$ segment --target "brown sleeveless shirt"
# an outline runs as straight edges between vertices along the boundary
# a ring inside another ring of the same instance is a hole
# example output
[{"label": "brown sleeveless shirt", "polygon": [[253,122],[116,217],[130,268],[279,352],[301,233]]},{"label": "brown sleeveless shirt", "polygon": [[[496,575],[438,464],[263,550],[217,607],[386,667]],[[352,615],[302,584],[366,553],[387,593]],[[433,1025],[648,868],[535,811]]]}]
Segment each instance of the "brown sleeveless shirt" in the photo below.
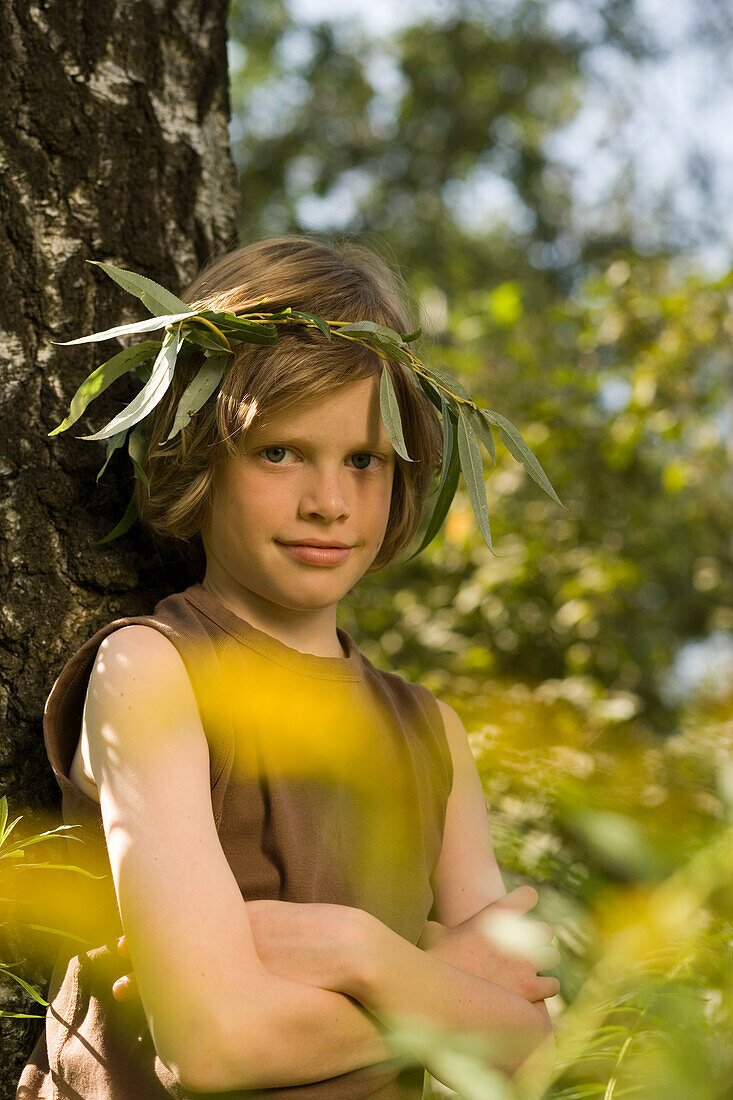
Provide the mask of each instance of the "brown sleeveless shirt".
[{"label": "brown sleeveless shirt", "polygon": [[[331,902],[365,909],[414,944],[432,907],[431,878],[440,850],[453,765],[437,700],[427,688],[376,668],[357,648],[349,633],[337,629],[346,657],[324,657],[300,652],[248,624],[199,583],[159,601],[152,615],[119,617],[102,627],[69,659],[54,683],[43,714],[46,751],[61,791],[63,823],[79,825],[84,844],[69,842],[68,861],[104,877],[98,880],[78,877],[84,902],[78,933],[89,947],[67,940],[51,973],[45,1029],[20,1077],[16,1100],[147,1100],[204,1096],[184,1090],[157,1055],[140,1001],[116,1002],[110,987],[130,966],[115,950],[122,929],[98,803],[70,781],[69,773],[79,737],[88,680],[102,639],[114,630],[137,622],[158,629],[176,646],[187,668],[209,747],[212,808],[221,844],[245,901],[261,898],[300,902]],[[315,1100],[421,1100],[424,1071],[395,1060],[323,1080],[278,1088],[211,1093],[211,1100],[252,1100],[266,1096]]]}]

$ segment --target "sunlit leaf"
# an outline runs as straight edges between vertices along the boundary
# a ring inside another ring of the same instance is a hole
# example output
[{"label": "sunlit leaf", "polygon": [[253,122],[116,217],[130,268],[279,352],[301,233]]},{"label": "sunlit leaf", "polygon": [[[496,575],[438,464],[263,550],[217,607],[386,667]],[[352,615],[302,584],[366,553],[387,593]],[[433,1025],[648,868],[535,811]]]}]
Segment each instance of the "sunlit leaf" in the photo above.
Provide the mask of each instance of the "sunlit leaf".
[{"label": "sunlit leaf", "polygon": [[96,433],[78,438],[92,440],[108,438],[143,419],[156,406],[167,390],[172,380],[178,351],[183,341],[183,335],[180,324],[176,329],[166,335],[155,363],[149,381],[133,400],[107,424]]},{"label": "sunlit leaf", "polygon": [[139,274],[98,261],[89,260],[88,262],[100,267],[105,273],[128,292],[138,297],[150,312],[157,315],[163,315],[187,310],[191,312],[190,307],[176,296],[152,280]]},{"label": "sunlit leaf", "polygon": [[13,979],[38,1003],[47,1007],[49,1003],[25,980],[11,970],[4,964],[0,964],[0,968],[4,974]]},{"label": "sunlit leaf", "polygon": [[117,327],[65,342],[50,341],[60,346],[67,346],[107,340],[123,335],[142,332],[155,331],[180,322],[192,316],[190,312],[155,317]]},{"label": "sunlit leaf", "polygon": [[141,362],[151,357],[159,348],[159,342],[147,341],[123,350],[94,370],[81,384],[72,398],[69,413],[64,421],[47,434],[50,438],[65,430],[79,419],[89,404],[113,382],[127,371],[135,368]]}]

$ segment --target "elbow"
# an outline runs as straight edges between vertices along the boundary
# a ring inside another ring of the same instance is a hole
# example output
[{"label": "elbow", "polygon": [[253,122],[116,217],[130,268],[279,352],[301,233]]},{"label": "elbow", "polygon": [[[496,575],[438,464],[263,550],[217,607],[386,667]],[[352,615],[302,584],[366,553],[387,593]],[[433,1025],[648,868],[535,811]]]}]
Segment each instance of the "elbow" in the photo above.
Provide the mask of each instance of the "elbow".
[{"label": "elbow", "polygon": [[[279,1084],[275,1053],[271,1049],[274,1030],[267,1025],[267,1012],[256,1014],[254,1005],[249,1018],[245,1023],[234,1015],[208,1030],[200,1027],[194,1044],[189,1044],[188,1051],[179,1053],[179,1057],[166,1062],[177,1082],[185,1091],[193,1093],[215,1093],[272,1087]],[[237,1027],[232,1023],[237,1018]]]}]

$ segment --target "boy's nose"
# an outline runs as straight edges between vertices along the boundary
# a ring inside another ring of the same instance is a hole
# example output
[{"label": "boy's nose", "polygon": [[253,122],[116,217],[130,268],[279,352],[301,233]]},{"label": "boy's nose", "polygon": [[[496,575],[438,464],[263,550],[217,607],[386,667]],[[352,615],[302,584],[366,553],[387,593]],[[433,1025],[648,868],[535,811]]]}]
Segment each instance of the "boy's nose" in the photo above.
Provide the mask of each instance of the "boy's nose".
[{"label": "boy's nose", "polygon": [[335,474],[325,473],[316,479],[310,488],[303,495],[301,502],[301,511],[303,515],[310,516],[317,514],[328,520],[349,516],[350,510],[338,478]]}]

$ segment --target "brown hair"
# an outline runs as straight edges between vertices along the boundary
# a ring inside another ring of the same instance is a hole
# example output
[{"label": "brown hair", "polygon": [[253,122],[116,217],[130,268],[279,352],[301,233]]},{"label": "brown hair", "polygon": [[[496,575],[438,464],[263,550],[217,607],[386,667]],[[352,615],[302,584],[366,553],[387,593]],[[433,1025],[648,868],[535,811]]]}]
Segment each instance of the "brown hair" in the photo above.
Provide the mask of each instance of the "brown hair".
[{"label": "brown hair", "polygon": [[[347,383],[380,373],[383,364],[390,371],[399,404],[407,450],[413,463],[396,456],[390,513],[383,543],[368,573],[392,563],[407,546],[417,531],[434,473],[441,466],[442,432],[438,414],[419,386],[411,369],[391,359],[387,364],[370,348],[334,336],[330,341],[319,331],[309,327],[287,326],[274,345],[237,344],[215,398],[208,400],[171,442],[160,447],[172,428],[178,401],[204,360],[198,350],[178,359],[172,383],[153,414],[143,465],[151,490],[136,479],[135,494],[141,522],[159,543],[191,543],[206,525],[217,471],[227,456],[239,454],[250,425],[305,400],[318,400]],[[274,313],[286,306],[315,313],[328,320],[371,320],[407,334],[415,329],[407,286],[382,258],[368,248],[350,241],[334,245],[296,235],[261,240],[230,251],[204,267],[180,296],[188,305],[232,311],[267,296],[263,309]]]}]

